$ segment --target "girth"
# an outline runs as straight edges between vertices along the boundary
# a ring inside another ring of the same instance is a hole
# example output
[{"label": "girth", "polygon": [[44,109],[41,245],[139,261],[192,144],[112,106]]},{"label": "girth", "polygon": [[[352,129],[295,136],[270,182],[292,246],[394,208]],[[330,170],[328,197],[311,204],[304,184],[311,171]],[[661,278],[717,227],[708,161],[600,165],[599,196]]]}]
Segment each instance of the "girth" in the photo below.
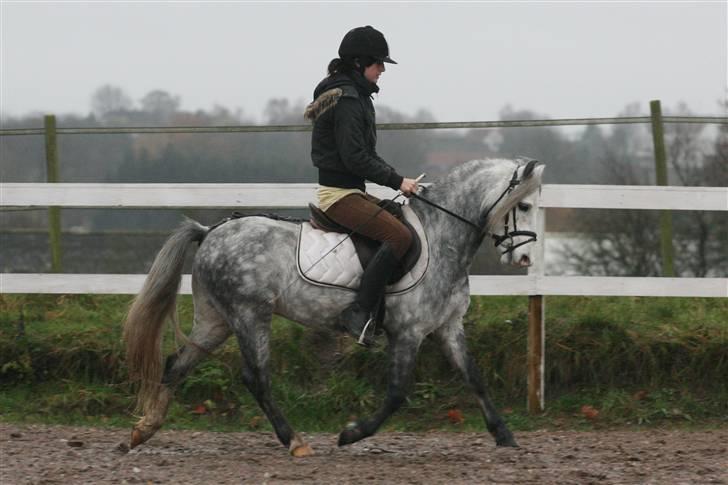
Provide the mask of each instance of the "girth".
[{"label": "girth", "polygon": [[[313,204],[309,203],[311,225],[315,228],[327,232],[333,232],[349,234],[354,245],[361,267],[365,269],[382,243],[357,233],[335,222],[317,207]],[[414,267],[421,255],[422,245],[419,236],[414,228],[404,217],[400,204],[387,200],[382,200],[377,204],[398,219],[410,232],[412,236],[412,243],[409,249],[390,278],[389,285],[397,282]]]}]

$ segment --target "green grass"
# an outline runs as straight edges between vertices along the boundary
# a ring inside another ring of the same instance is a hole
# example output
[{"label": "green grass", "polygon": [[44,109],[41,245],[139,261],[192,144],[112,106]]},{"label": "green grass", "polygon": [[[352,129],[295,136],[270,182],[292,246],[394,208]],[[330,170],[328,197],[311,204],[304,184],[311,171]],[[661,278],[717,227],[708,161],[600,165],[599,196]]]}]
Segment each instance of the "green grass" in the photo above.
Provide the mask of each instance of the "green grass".
[{"label": "green grass", "polygon": [[[609,426],[709,426],[728,423],[728,299],[548,297],[546,305],[546,365],[547,413],[532,417],[525,411],[527,310],[527,297],[474,297],[465,321],[469,345],[505,418],[516,431],[551,427],[585,429]],[[130,296],[101,296],[1,295],[0,300],[0,421],[127,426],[133,421],[133,386],[128,382],[119,333]],[[274,396],[297,430],[337,432],[348,420],[371,413],[384,395],[387,355],[382,345],[368,351],[355,346],[346,338],[310,331],[283,319],[275,319],[271,341]],[[241,382],[238,350],[233,338],[198,367],[179,388],[166,427],[218,430],[268,430],[270,426]],[[484,430],[484,425],[472,395],[448,365],[432,340],[423,344],[408,405],[385,425],[389,430]],[[189,329],[192,316],[191,298],[182,296],[177,309],[184,328]],[[590,420],[581,410],[586,405],[596,408],[599,416]],[[447,416],[450,410],[462,411],[463,421]],[[166,342],[167,353],[175,348],[171,331]]]},{"label": "green grass", "polygon": [[[495,400],[505,420],[514,431],[528,431],[542,429],[580,429],[664,427],[707,428],[728,425],[727,393],[694,394],[684,389],[663,388],[644,393],[639,390],[615,390],[602,392],[580,390],[548,398],[547,412],[538,416],[529,415],[522,400],[502,401],[498,395]],[[132,414],[133,396],[128,388],[67,382],[59,382],[30,386],[15,386],[0,393],[0,421],[29,424],[54,424],[128,428],[136,420]],[[292,389],[283,389],[277,384],[275,395],[294,428],[308,432],[339,432],[347,422],[371,411],[382,394],[357,383],[349,382],[338,388],[315,393]],[[458,388],[441,388],[437,398],[413,394],[405,407],[386,423],[383,429],[391,431],[485,431],[484,421],[470,393],[458,393]],[[234,401],[176,399],[171,406],[164,428],[218,431],[273,431],[253,400],[241,387]],[[591,406],[600,412],[595,419],[588,419],[580,409],[586,405]],[[463,414],[463,422],[453,422],[447,413],[455,408]],[[206,406],[205,414],[196,414],[195,409],[201,405]]]}]

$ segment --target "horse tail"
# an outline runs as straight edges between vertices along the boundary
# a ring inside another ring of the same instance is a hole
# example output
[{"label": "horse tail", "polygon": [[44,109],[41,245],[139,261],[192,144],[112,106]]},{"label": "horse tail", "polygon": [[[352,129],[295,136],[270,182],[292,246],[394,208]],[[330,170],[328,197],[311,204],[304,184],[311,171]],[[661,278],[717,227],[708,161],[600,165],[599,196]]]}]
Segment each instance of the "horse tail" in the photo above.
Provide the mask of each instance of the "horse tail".
[{"label": "horse tail", "polygon": [[162,355],[163,325],[168,317],[177,325],[177,321],[175,312],[177,295],[180,286],[183,266],[189,243],[193,241],[201,242],[210,229],[190,219],[186,219],[178,229],[172,233],[156,257],[140,292],[133,301],[124,323],[123,338],[126,349],[126,362],[131,380],[140,380],[136,411],[152,409],[160,387],[162,376]]}]

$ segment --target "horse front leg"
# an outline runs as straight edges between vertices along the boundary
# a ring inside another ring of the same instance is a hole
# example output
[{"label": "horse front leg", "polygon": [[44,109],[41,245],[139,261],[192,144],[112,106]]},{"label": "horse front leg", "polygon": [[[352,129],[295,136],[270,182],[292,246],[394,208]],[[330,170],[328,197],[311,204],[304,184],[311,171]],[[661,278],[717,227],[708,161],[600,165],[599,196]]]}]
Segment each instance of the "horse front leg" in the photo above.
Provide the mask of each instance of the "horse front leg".
[{"label": "horse front leg", "polygon": [[388,417],[401,407],[405,400],[407,392],[415,365],[417,352],[421,341],[420,337],[399,335],[391,338],[389,346],[390,361],[389,366],[387,395],[380,409],[371,417],[353,423],[339,434],[338,446],[344,446],[358,441],[374,434]]},{"label": "horse front leg", "polygon": [[497,446],[507,446],[514,447],[518,446],[512,434],[490,400],[486,386],[477,365],[468,352],[461,318],[451,323],[442,327],[435,333],[441,343],[443,350],[451,364],[459,370],[467,383],[475,393],[488,430],[495,438]]}]

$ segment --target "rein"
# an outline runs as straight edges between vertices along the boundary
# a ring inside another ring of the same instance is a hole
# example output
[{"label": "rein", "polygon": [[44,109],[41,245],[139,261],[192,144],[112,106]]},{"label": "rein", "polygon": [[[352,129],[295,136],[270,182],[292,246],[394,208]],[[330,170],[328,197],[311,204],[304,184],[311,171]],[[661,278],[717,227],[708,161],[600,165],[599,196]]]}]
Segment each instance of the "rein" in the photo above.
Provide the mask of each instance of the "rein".
[{"label": "rein", "polygon": [[[504,225],[504,231],[502,235],[495,234],[491,234],[495,247],[498,247],[506,241],[510,240],[511,244],[501,254],[506,254],[510,253],[520,246],[537,241],[537,234],[532,231],[521,231],[517,229],[516,212],[516,206],[512,210],[514,230],[509,232],[509,220],[510,212],[505,216]],[[422,201],[467,224],[479,232],[483,232],[488,216],[495,206],[521,182],[517,176],[518,169],[516,169],[513,174],[508,186],[488,209],[483,216],[483,227],[423,197],[417,194],[412,194],[412,197]],[[513,244],[513,237],[526,236],[530,238],[517,244]]]},{"label": "rein", "polygon": [[415,193],[414,192],[411,196],[428,204],[465,223],[468,224],[480,232],[482,229],[480,226],[461,216],[433,202]]}]

